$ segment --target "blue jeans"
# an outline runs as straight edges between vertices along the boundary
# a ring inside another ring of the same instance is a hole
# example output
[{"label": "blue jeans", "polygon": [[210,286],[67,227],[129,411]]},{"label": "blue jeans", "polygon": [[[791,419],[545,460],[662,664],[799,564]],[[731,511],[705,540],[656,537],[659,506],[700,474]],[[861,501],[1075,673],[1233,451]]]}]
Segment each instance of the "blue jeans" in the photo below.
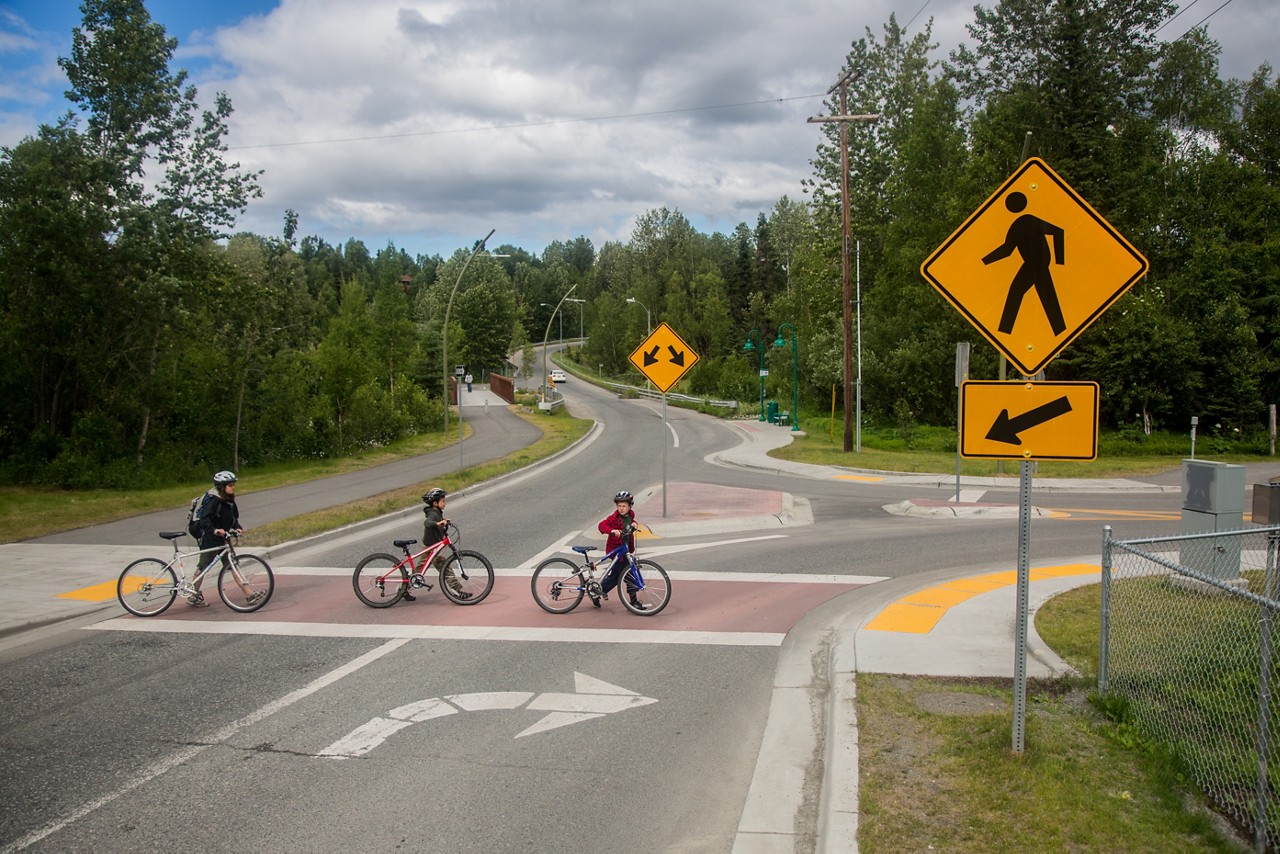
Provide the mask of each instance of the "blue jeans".
[{"label": "blue jeans", "polygon": [[629,560],[625,555],[617,558],[601,580],[602,592],[606,595],[616,587],[623,573],[628,573],[626,577],[626,588],[629,595],[634,597],[638,588],[629,573]]}]

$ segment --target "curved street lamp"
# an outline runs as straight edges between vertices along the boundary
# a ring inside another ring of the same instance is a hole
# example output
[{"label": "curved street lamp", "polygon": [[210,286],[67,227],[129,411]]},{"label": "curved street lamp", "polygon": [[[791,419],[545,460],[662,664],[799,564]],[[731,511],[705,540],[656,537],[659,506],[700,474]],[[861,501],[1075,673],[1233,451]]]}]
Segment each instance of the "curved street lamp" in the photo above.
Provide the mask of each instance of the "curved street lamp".
[{"label": "curved street lamp", "polygon": [[584,341],[584,308],[586,300],[575,298],[566,298],[566,301],[578,304],[580,312],[580,330],[579,339]]},{"label": "curved street lamp", "polygon": [[[483,239],[478,242],[464,264],[453,287],[447,304],[443,328],[442,353],[442,365],[443,393],[445,398],[444,415],[444,425],[446,434],[449,428],[448,375],[448,329],[452,303],[464,275],[472,260],[483,251],[488,240],[497,229],[492,229]],[[459,420],[461,423],[461,396],[459,392]]]},{"label": "curved street lamp", "polygon": [[[748,334],[748,338],[743,348],[744,352],[758,352],[759,356],[758,370],[760,407],[759,421],[765,421],[764,394],[764,357],[765,349],[762,335],[758,329],[752,328]],[[753,343],[753,335],[754,341],[759,343]]]},{"label": "curved street lamp", "polygon": [[790,418],[792,431],[798,431],[798,348],[795,327],[791,322],[784,322],[779,328],[777,337],[773,343],[774,348],[786,347],[787,343],[783,337],[783,330],[790,328],[790,343],[793,359],[793,403]]},{"label": "curved street lamp", "polygon": [[[545,307],[552,307],[553,309],[552,317],[560,311],[560,304],[565,300],[563,300],[554,307],[547,303],[540,303],[540,306]],[[559,337],[558,342],[563,343],[563,316],[561,312],[560,316],[559,329]]]},{"label": "curved street lamp", "polygon": [[[547,367],[547,342],[552,321],[560,309],[563,303],[576,288],[576,282],[561,298],[554,308],[552,315],[549,317],[544,336],[542,348],[543,352],[543,360],[542,383],[543,393],[542,398],[545,402],[547,396],[549,377]],[[539,305],[550,306],[547,304],[543,303]],[[563,336],[561,333],[561,341],[563,341]]]},{"label": "curved street lamp", "polygon": [[629,304],[639,304],[646,312],[646,319],[647,335],[652,334],[651,317],[650,312],[647,306],[638,300],[630,297],[625,300]]}]

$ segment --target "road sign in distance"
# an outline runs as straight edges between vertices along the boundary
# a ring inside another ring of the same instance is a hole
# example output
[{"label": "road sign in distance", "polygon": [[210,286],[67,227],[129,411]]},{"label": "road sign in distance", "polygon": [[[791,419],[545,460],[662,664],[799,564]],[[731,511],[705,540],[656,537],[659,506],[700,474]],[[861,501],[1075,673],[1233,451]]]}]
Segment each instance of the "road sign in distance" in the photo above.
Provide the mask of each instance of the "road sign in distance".
[{"label": "road sign in distance", "polygon": [[1147,272],[1147,260],[1040,158],[1030,158],[922,264],[921,274],[1027,377],[1036,374]]},{"label": "road sign in distance", "polygon": [[1097,455],[1099,385],[1093,382],[967,381],[961,385],[960,453],[962,457],[973,458],[1035,460],[1095,460]]},{"label": "road sign in distance", "polygon": [[699,356],[663,321],[630,356],[630,361],[664,394],[698,362]]}]

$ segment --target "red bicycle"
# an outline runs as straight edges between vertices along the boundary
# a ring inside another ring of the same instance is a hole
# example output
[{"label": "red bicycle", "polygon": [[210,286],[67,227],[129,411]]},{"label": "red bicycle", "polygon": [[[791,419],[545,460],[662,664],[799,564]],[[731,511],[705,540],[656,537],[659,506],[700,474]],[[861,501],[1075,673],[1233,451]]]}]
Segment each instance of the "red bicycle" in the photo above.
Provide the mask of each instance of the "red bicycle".
[{"label": "red bicycle", "polygon": [[408,548],[417,543],[416,539],[393,540],[393,544],[404,552],[404,557],[399,559],[390,554],[376,553],[365,557],[357,566],[353,575],[353,586],[356,596],[369,607],[385,608],[395,604],[412,588],[431,589],[433,585],[427,581],[427,574],[433,565],[438,569],[440,590],[455,605],[473,605],[483,601],[491,592],[494,581],[494,571],[489,560],[478,552],[457,549],[458,529],[450,522],[441,541],[415,553]]}]

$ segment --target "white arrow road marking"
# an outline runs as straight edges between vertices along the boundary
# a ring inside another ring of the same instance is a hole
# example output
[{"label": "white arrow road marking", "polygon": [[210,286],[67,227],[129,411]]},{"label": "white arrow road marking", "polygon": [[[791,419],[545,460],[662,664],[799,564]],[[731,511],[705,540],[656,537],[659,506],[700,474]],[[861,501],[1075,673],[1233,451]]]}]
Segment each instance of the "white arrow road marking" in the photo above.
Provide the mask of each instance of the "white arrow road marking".
[{"label": "white arrow road marking", "polygon": [[332,758],[354,758],[368,753],[398,731],[414,723],[455,714],[459,712],[506,710],[522,708],[550,713],[514,737],[519,738],[657,702],[657,700],[583,674],[575,672],[575,693],[546,693],[535,695],[531,692],[484,692],[425,699],[389,710],[387,717],[375,717],[319,752],[318,756]]}]

